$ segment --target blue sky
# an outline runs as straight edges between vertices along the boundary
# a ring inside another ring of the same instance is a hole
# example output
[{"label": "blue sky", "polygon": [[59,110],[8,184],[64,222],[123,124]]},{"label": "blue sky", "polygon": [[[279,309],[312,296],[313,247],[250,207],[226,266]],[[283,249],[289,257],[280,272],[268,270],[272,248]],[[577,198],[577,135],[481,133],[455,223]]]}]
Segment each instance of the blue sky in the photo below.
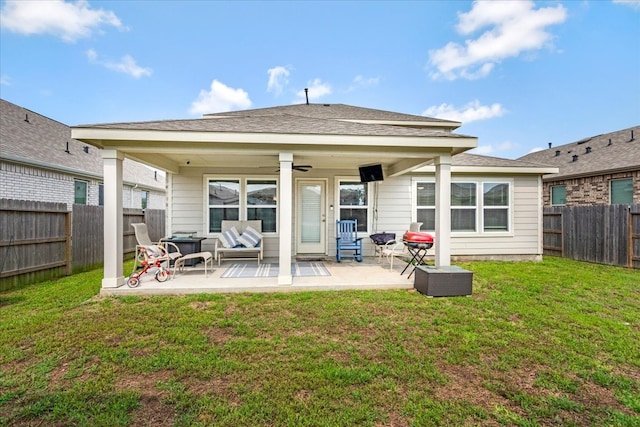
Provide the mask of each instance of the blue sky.
[{"label": "blue sky", "polygon": [[304,102],[304,88],[309,88],[310,102],[338,103],[462,121],[458,133],[479,137],[476,153],[515,159],[536,149],[562,144],[640,124],[640,0],[556,1],[350,1],[79,1],[1,1],[0,6],[0,97],[69,125],[92,123],[201,117],[202,113],[267,107]]}]

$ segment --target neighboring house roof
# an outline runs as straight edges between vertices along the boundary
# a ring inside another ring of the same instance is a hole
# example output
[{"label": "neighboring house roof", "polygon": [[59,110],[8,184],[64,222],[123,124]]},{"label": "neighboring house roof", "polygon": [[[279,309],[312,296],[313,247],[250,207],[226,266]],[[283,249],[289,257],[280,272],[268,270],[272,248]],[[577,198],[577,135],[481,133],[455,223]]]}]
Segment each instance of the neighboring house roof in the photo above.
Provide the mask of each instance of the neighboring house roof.
[{"label": "neighboring house roof", "polygon": [[[90,178],[101,178],[103,174],[103,161],[101,151],[80,141],[71,138],[71,128],[64,124],[4,100],[0,99],[0,160],[24,164]],[[123,175],[125,183],[135,184],[163,192],[165,188],[165,174],[155,174],[153,170],[137,162],[126,159],[123,163]]]},{"label": "neighboring house roof", "polygon": [[585,138],[571,143],[528,154],[519,158],[520,160],[559,167],[559,172],[544,176],[543,181],[556,181],[560,179],[599,175],[627,171],[640,170],[640,126],[635,126],[626,129]]}]

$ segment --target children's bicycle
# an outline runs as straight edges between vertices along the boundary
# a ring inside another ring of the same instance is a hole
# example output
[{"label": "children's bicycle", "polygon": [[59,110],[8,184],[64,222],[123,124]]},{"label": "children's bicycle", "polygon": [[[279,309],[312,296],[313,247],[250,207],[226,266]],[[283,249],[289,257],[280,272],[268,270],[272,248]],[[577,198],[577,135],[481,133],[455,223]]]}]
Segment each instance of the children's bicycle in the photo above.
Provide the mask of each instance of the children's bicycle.
[{"label": "children's bicycle", "polygon": [[169,260],[169,258],[161,247],[154,245],[150,246],[140,248],[140,256],[141,254],[140,265],[143,269],[136,273],[135,271],[129,276],[126,282],[129,287],[134,288],[140,285],[140,277],[148,272],[151,272],[155,274],[155,279],[159,282],[164,282],[170,277],[171,271],[162,265],[163,262]]}]

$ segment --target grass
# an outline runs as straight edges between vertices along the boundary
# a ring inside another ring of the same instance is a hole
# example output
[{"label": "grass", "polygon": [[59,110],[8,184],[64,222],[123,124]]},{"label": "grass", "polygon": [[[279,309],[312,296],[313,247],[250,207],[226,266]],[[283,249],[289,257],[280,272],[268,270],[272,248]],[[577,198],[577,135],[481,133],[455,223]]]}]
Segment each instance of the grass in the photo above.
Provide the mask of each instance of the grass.
[{"label": "grass", "polygon": [[415,291],[355,291],[272,294],[204,294],[179,297],[98,297],[102,271],[98,270],[0,293],[0,425],[159,426],[254,426],[258,425],[309,426],[569,425],[640,426],[640,272],[631,270],[547,257],[543,263],[478,262],[461,265],[474,272],[474,297],[426,298]]}]

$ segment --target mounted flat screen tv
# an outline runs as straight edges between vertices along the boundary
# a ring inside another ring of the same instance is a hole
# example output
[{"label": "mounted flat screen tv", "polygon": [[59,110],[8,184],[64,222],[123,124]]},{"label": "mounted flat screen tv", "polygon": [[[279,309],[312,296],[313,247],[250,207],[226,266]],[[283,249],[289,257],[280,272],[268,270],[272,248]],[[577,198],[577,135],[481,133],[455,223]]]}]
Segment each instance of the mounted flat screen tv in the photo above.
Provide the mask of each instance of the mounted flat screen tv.
[{"label": "mounted flat screen tv", "polygon": [[378,181],[383,181],[383,170],[381,164],[371,165],[363,166],[359,167],[360,178],[362,183]]}]

